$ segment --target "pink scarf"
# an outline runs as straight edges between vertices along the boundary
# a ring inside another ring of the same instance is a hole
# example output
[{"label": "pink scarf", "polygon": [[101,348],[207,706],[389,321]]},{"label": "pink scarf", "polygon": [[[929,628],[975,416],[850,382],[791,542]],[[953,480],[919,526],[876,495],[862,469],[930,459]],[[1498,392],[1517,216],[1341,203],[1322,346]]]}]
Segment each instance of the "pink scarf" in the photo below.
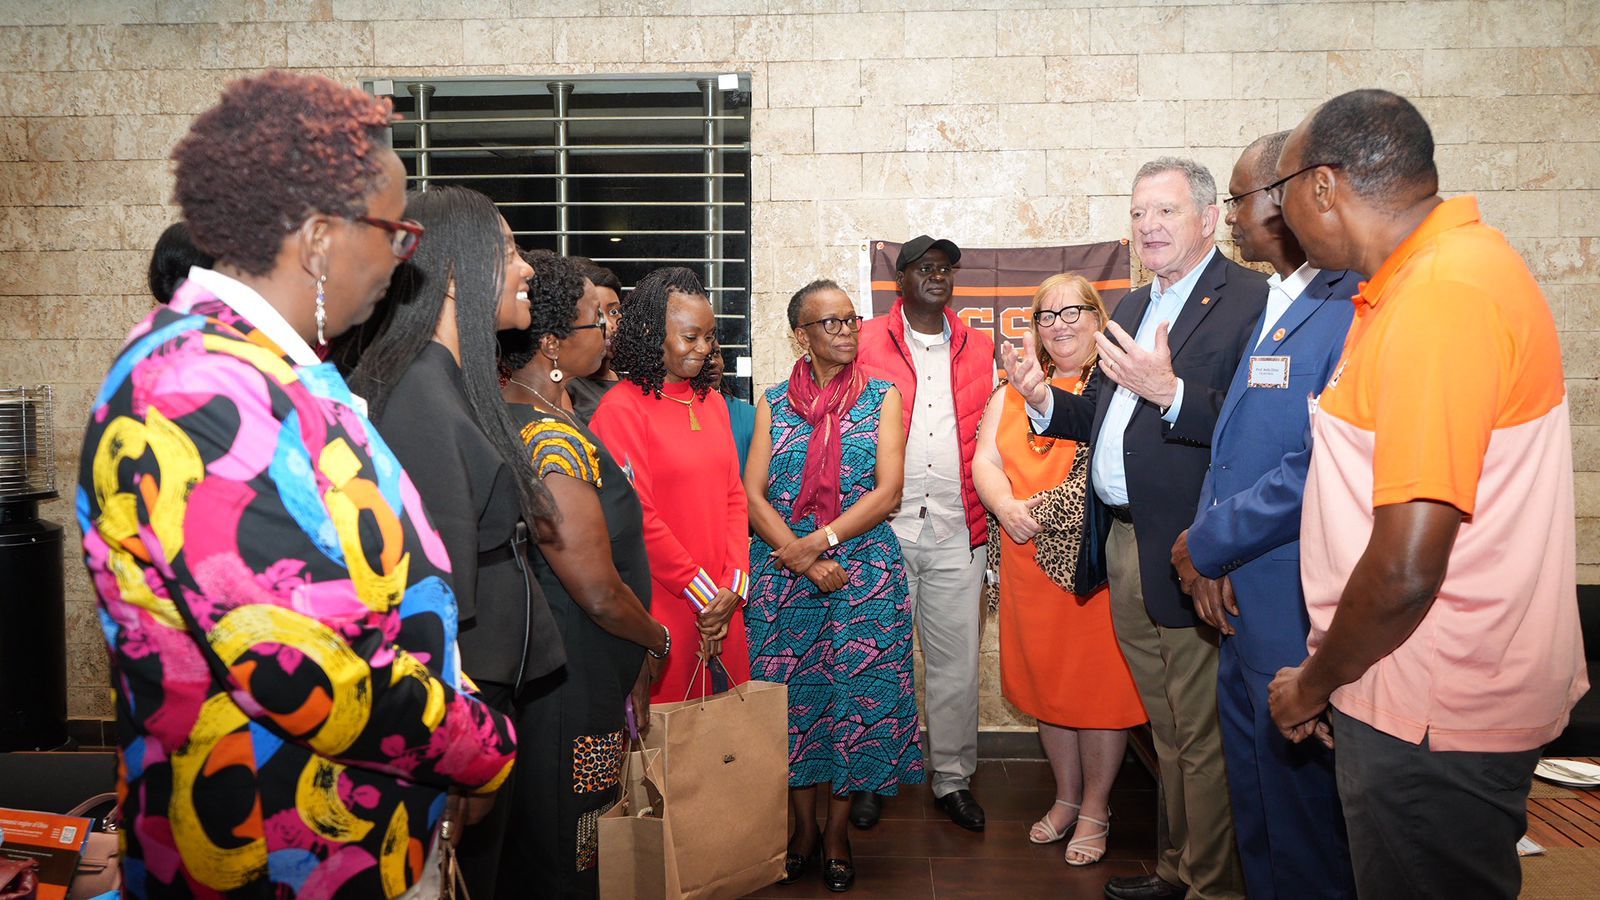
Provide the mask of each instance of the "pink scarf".
[{"label": "pink scarf", "polygon": [[800,493],[794,508],[795,521],[803,519],[808,512],[815,512],[818,529],[839,517],[841,503],[840,488],[842,461],[841,423],[844,415],[855,403],[866,385],[866,374],[854,361],[844,367],[823,388],[817,385],[808,357],[803,356],[794,364],[788,384],[788,398],[796,413],[814,429],[807,448]]}]

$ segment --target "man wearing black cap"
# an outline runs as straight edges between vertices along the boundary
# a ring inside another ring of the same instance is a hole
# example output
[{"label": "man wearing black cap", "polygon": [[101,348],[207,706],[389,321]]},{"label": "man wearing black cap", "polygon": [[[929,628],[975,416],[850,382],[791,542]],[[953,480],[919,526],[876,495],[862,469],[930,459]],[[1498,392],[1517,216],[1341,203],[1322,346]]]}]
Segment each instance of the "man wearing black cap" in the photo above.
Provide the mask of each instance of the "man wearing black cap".
[{"label": "man wearing black cap", "polygon": [[[896,262],[899,297],[889,312],[862,325],[858,360],[895,382],[904,400],[907,435],[902,504],[891,523],[904,551],[913,609],[925,663],[924,688],[932,772],[931,785],[938,806],[959,826],[978,831],[984,827],[984,813],[969,789],[977,758],[979,652],[982,618],[981,585],[986,566],[986,518],[971,478],[978,424],[995,379],[993,339],[964,325],[948,308],[961,251],[952,241],[921,235],[903,245]],[[867,792],[853,797],[852,822],[866,829],[877,822],[881,799]]]}]

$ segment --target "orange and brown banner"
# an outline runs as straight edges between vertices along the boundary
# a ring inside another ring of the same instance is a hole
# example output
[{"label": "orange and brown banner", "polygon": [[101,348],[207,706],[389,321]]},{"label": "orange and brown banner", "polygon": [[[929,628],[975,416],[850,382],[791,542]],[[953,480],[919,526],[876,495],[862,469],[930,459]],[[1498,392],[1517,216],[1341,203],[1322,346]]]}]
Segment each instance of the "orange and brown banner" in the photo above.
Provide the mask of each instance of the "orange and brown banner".
[{"label": "orange and brown banner", "polygon": [[[967,325],[989,331],[996,341],[1020,342],[1027,329],[1031,300],[1040,282],[1053,275],[1065,272],[1083,275],[1098,289],[1109,311],[1131,289],[1128,248],[1125,241],[1117,240],[1070,246],[1015,248],[962,248],[951,306]],[[876,240],[869,242],[871,310],[874,316],[886,314],[898,295],[894,265],[901,243]]]}]

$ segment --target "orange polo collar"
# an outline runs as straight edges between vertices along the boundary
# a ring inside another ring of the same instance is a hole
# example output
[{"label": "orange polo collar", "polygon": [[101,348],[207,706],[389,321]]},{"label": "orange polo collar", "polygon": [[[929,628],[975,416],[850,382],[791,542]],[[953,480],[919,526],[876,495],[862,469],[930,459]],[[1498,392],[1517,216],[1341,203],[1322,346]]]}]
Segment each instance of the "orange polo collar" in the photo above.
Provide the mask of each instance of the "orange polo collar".
[{"label": "orange polo collar", "polygon": [[1400,270],[1414,254],[1448,230],[1480,222],[1481,218],[1476,198],[1470,194],[1443,200],[1424,220],[1389,256],[1372,279],[1359,284],[1357,293],[1353,299],[1358,306],[1375,307],[1382,298],[1385,288],[1396,272]]}]

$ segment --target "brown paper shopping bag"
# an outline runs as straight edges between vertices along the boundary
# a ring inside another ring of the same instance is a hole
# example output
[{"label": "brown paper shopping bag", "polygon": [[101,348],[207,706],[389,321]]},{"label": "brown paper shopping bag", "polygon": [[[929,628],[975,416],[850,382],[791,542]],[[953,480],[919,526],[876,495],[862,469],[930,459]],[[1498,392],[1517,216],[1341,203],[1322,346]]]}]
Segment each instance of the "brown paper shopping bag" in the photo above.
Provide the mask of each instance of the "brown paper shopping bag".
[{"label": "brown paper shopping bag", "polygon": [[620,800],[599,817],[598,825],[600,900],[669,900],[677,895],[676,878],[665,821],[666,804],[659,786],[664,783],[660,770],[660,750],[635,749],[625,755],[623,763],[622,792]]},{"label": "brown paper shopping bag", "polygon": [[667,804],[666,845],[674,864],[678,896],[690,900],[720,900],[742,896],[783,878],[787,836],[788,718],[786,685],[752,680],[721,694],[699,700],[652,705],[647,747],[659,750]]}]

